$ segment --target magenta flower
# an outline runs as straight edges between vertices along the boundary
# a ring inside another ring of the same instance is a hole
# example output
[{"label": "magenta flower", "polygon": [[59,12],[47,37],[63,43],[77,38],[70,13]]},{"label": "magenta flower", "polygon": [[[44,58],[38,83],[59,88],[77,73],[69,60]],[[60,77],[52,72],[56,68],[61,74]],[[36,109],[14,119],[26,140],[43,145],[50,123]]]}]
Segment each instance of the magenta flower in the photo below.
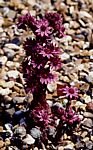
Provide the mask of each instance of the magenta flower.
[{"label": "magenta flower", "polygon": [[40,76],[40,82],[43,84],[49,84],[47,83],[55,82],[58,78],[59,77],[55,74],[50,73],[52,72],[46,73],[47,72],[43,73],[42,71],[42,74]]},{"label": "magenta flower", "polygon": [[49,122],[49,118],[48,111],[43,108],[37,107],[36,108],[32,110],[30,114],[31,118],[33,118],[34,122],[38,124],[38,125],[47,126]]},{"label": "magenta flower", "polygon": [[61,59],[57,56],[55,56],[51,58],[50,61],[50,65],[52,69],[56,69],[56,70],[61,68],[62,64],[62,63]]},{"label": "magenta flower", "polygon": [[70,125],[74,126],[72,125],[80,122],[80,120],[77,114],[73,111],[71,107],[68,107],[70,108],[66,111],[64,111],[64,113],[61,118],[64,124],[66,124],[70,126]]},{"label": "magenta flower", "polygon": [[72,98],[77,98],[78,96],[78,89],[75,87],[70,87],[66,86],[63,90],[63,94],[64,92],[68,98],[69,96],[72,100]]},{"label": "magenta flower", "polygon": [[43,36],[48,37],[51,33],[51,29],[53,28],[49,27],[48,21],[46,19],[42,19],[42,20],[37,21],[37,30],[35,31],[38,36],[45,37]]}]

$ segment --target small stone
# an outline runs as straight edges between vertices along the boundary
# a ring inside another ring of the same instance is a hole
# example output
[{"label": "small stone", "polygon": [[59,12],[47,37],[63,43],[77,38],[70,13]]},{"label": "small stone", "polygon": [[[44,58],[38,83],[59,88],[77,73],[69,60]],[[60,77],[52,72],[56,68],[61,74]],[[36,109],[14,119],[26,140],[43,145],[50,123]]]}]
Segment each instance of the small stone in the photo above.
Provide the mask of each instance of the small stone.
[{"label": "small stone", "polygon": [[10,61],[7,61],[6,66],[11,69],[12,68],[14,67],[14,62]]},{"label": "small stone", "polygon": [[80,11],[79,14],[80,19],[81,18],[85,17],[89,18],[93,18],[92,17],[88,12],[84,11]]},{"label": "small stone", "polygon": [[10,139],[6,138],[5,141],[5,146],[9,146],[11,143]]},{"label": "small stone", "polygon": [[5,65],[7,61],[7,57],[5,56],[1,56],[0,59],[0,63],[1,61],[2,65]]},{"label": "small stone", "polygon": [[64,147],[64,150],[73,150],[74,149],[74,145],[71,141],[71,143]]},{"label": "small stone", "polygon": [[30,135],[28,133],[26,137],[23,141],[23,142],[29,145],[31,145],[35,143],[35,139]]},{"label": "small stone", "polygon": [[36,139],[39,139],[41,135],[41,131],[40,130],[36,128],[33,128],[29,131],[31,132],[31,136]]},{"label": "small stone", "polygon": [[85,137],[83,140],[85,143],[89,141],[89,137]]},{"label": "small stone", "polygon": [[61,56],[62,61],[63,60],[66,60],[70,58],[70,55],[66,54],[68,53],[63,53]]},{"label": "small stone", "polygon": [[10,117],[12,117],[15,111],[15,109],[14,108],[11,108],[4,111],[7,113]]},{"label": "small stone", "polygon": [[3,126],[0,126],[0,133],[3,132]]},{"label": "small stone", "polygon": [[8,60],[13,60],[14,57],[16,53],[14,50],[4,47],[3,49],[6,56],[7,56]]},{"label": "small stone", "polygon": [[1,139],[0,141],[0,147],[1,149],[4,145],[4,143]]},{"label": "small stone", "polygon": [[92,112],[93,114],[93,102],[89,102],[86,107],[87,111]]},{"label": "small stone", "polygon": [[82,149],[84,149],[85,145],[84,146],[84,142],[79,142],[77,143],[76,144],[76,148],[77,150]]},{"label": "small stone", "polygon": [[13,19],[14,19],[16,15],[16,11],[12,10],[9,10],[8,14],[7,12],[7,17]]},{"label": "small stone", "polygon": [[5,88],[12,88],[14,85],[14,81],[5,82],[4,80],[0,80],[0,85]]},{"label": "small stone", "polygon": [[10,78],[14,78],[15,79],[19,77],[19,72],[16,70],[11,70],[7,72],[7,76]]},{"label": "small stone", "polygon": [[16,128],[14,133],[17,137],[18,136],[22,138],[26,136],[26,129],[22,126],[18,126],[20,127]]},{"label": "small stone", "polygon": [[83,134],[82,132],[81,137],[85,138],[88,134],[88,132],[87,131],[83,131]]},{"label": "small stone", "polygon": [[54,92],[56,90],[57,86],[55,83],[51,83],[50,85],[50,82],[47,86],[47,88],[49,91],[50,92]]},{"label": "small stone", "polygon": [[88,118],[85,118],[82,123],[82,125],[88,128],[92,128],[93,124],[93,122],[90,118],[86,119]]},{"label": "small stone", "polygon": [[17,97],[17,96],[13,98],[13,103],[18,104],[20,104],[24,102],[25,101],[25,97]]},{"label": "small stone", "polygon": [[93,119],[93,113],[88,112],[84,112],[83,116],[84,114],[84,117]]},{"label": "small stone", "polygon": [[51,107],[52,107],[53,103],[51,100],[47,100],[48,105]]},{"label": "small stone", "polygon": [[88,95],[84,94],[82,98],[84,99],[86,104],[90,102],[91,102],[91,97]]},{"label": "small stone", "polygon": [[5,44],[5,48],[6,47],[10,49],[17,50],[22,50],[18,45],[11,43],[7,43],[9,44]]},{"label": "small stone", "polygon": [[86,146],[88,150],[92,150],[93,146],[93,142],[92,141],[88,141],[87,143],[86,141]]},{"label": "small stone", "polygon": [[8,88],[4,89],[0,88],[0,95],[5,96],[3,95],[8,95],[12,93],[12,92],[13,91]]},{"label": "small stone", "polygon": [[64,147],[63,146],[59,146],[58,149],[59,150],[64,150]]}]

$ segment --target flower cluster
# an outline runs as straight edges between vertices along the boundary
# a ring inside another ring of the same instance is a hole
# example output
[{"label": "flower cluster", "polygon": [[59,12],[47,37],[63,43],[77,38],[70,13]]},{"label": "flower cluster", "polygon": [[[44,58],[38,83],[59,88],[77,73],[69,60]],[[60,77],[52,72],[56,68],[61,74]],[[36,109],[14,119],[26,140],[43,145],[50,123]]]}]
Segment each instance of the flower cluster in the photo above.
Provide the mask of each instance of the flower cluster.
[{"label": "flower cluster", "polygon": [[[54,110],[48,106],[47,102],[46,101],[46,95],[47,85],[48,83],[56,81],[58,78],[57,73],[56,75],[55,70],[60,69],[62,64],[60,57],[61,51],[61,49],[55,44],[53,44],[57,42],[54,42],[56,38],[54,37],[60,38],[64,37],[64,33],[65,29],[63,25],[63,21],[60,14],[51,12],[46,14],[40,18],[39,17],[37,18],[30,15],[29,13],[23,16],[19,17],[17,25],[19,29],[20,28],[26,30],[31,30],[31,34],[32,32],[34,34],[34,38],[28,37],[25,41],[23,45],[26,55],[23,61],[22,65],[23,73],[26,83],[25,88],[26,88],[26,92],[32,92],[33,96],[33,100],[31,103],[29,111],[29,116],[35,126],[39,127],[42,133],[41,139],[45,139],[42,137],[44,136],[46,140],[48,136],[48,129],[51,128],[50,126],[54,127],[52,129],[56,130],[56,135],[57,133],[58,129],[60,134],[61,132],[60,127],[62,127],[66,124],[68,126],[73,126],[73,125],[78,123],[79,119],[75,112],[74,112],[70,106],[69,100],[73,100],[73,98],[77,99],[78,95],[78,91],[77,88],[73,87],[65,86],[64,88],[60,89],[59,89],[68,99],[68,103],[66,107],[66,108],[59,107],[55,107]],[[59,119],[59,125],[56,123]]]},{"label": "flower cluster", "polygon": [[[65,29],[62,23],[62,19],[60,15],[57,13],[47,13],[41,18],[36,19],[36,18],[32,16],[29,13],[25,15],[20,17],[19,16],[18,22],[17,24],[18,28],[24,29],[26,30],[27,28],[31,30],[32,31],[34,35],[34,39],[30,38],[32,37],[26,39],[26,40],[24,43],[24,49],[26,52],[26,57],[23,63],[23,70],[24,76],[26,80],[26,88],[27,92],[35,92],[35,90],[39,90],[41,84],[42,84],[44,88],[48,83],[56,80],[57,78],[53,71],[56,69],[60,69],[61,67],[61,60],[60,58],[61,50],[57,45],[53,43],[53,39],[55,39],[55,35],[57,37],[63,37]],[[31,82],[31,83],[28,82],[32,81]]]},{"label": "flower cluster", "polygon": [[37,125],[38,126],[42,127],[41,126],[47,127],[49,123],[49,118],[48,111],[43,108],[37,107],[30,112],[30,117],[33,118],[34,121]]}]

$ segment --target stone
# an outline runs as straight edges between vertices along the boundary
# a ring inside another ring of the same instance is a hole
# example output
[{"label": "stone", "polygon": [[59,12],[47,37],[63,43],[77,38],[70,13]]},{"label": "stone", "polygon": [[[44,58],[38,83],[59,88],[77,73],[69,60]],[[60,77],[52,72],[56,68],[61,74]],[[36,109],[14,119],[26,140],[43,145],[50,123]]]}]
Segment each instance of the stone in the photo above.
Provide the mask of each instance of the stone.
[{"label": "stone", "polygon": [[47,88],[49,91],[50,92],[54,92],[56,90],[57,86],[55,83],[48,83]]},{"label": "stone", "polygon": [[10,48],[8,49],[19,50],[23,50],[17,45],[12,43],[8,43],[4,45],[6,46],[4,47]]},{"label": "stone", "polygon": [[25,101],[25,97],[20,97],[16,96],[14,97],[13,98],[13,103],[15,104],[19,104],[24,102]]},{"label": "stone", "polygon": [[91,18],[93,17],[87,12],[82,10],[82,11],[79,12],[79,17],[82,18],[84,17]]},{"label": "stone", "polygon": [[23,142],[29,145],[33,145],[35,142],[35,140],[31,135],[27,134],[25,140],[24,138]]},{"label": "stone", "polygon": [[89,102],[86,106],[87,111],[92,112],[93,114],[93,102]]},{"label": "stone", "polygon": [[66,60],[70,58],[70,55],[66,54],[68,53],[63,53],[61,56],[61,60],[64,61],[62,60]]},{"label": "stone", "polygon": [[92,141],[88,141],[87,143],[86,141],[86,146],[88,150],[92,150],[93,146],[93,142]]},{"label": "stone", "polygon": [[0,147],[1,149],[4,145],[4,144],[3,140],[0,140]]},{"label": "stone", "polygon": [[84,112],[83,116],[84,114],[84,117],[93,119],[93,113],[88,112]]},{"label": "stone", "polygon": [[3,131],[3,126],[0,126],[0,133],[4,132]]},{"label": "stone", "polygon": [[11,143],[10,139],[6,138],[5,141],[5,146],[9,146]]},{"label": "stone", "polygon": [[15,79],[19,77],[19,72],[16,70],[11,70],[7,72],[7,76],[10,78],[14,78]]},{"label": "stone", "polygon": [[84,126],[88,128],[92,128],[93,127],[93,123],[92,119],[88,118],[89,119],[85,118],[82,123],[82,126]]},{"label": "stone", "polygon": [[15,135],[21,137],[22,138],[26,136],[26,131],[25,127],[21,126],[20,126],[16,128],[14,132]]},{"label": "stone", "polygon": [[4,80],[0,80],[0,86],[2,86],[4,88],[12,88],[14,85],[14,81],[5,82]]},{"label": "stone", "polygon": [[85,145],[84,142],[80,141],[82,142],[77,142],[76,144],[76,148],[77,150],[80,149],[84,149]]},{"label": "stone", "polygon": [[88,132],[87,131],[83,131],[81,135],[82,138],[85,138],[88,134]]},{"label": "stone", "polygon": [[91,102],[91,97],[88,95],[84,94],[82,98],[84,99],[86,104],[90,102]]},{"label": "stone", "polygon": [[4,89],[0,88],[0,95],[5,96],[3,95],[8,95],[12,93],[12,90],[8,89],[10,88],[6,88]]},{"label": "stone", "polygon": [[40,130],[36,128],[32,128],[30,131],[32,137],[36,139],[39,139],[41,135],[41,131]]},{"label": "stone", "polygon": [[0,59],[0,63],[2,63],[2,65],[5,65],[7,61],[7,57],[5,56],[1,56]]},{"label": "stone", "polygon": [[14,62],[10,61],[7,61],[6,66],[10,69],[14,67]]},{"label": "stone", "polygon": [[4,49],[3,49],[6,56],[7,56],[8,60],[13,60],[14,57],[16,53],[14,50],[4,47]]},{"label": "stone", "polygon": [[14,19],[16,15],[16,11],[12,10],[9,10],[8,14],[7,12],[7,17],[13,19]]},{"label": "stone", "polygon": [[10,116],[11,118],[13,114],[14,114],[15,110],[14,108],[13,108],[11,108],[4,111]]},{"label": "stone", "polygon": [[52,107],[53,103],[51,100],[47,100],[48,105],[51,107]]},{"label": "stone", "polygon": [[58,146],[58,150],[64,150],[64,147],[62,146]]}]

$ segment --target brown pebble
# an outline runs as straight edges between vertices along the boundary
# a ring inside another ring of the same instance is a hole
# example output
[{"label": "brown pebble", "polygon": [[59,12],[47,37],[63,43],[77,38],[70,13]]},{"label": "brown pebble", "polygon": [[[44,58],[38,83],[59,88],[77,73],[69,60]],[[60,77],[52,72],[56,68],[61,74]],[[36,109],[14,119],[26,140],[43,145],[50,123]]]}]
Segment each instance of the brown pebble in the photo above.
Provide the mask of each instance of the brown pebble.
[{"label": "brown pebble", "polygon": [[4,143],[1,139],[0,141],[0,147],[1,149],[4,145]]},{"label": "brown pebble", "polygon": [[93,102],[89,102],[86,107],[87,111],[92,112],[93,112]]},{"label": "brown pebble", "polygon": [[3,126],[0,126],[0,133],[3,132]]}]

